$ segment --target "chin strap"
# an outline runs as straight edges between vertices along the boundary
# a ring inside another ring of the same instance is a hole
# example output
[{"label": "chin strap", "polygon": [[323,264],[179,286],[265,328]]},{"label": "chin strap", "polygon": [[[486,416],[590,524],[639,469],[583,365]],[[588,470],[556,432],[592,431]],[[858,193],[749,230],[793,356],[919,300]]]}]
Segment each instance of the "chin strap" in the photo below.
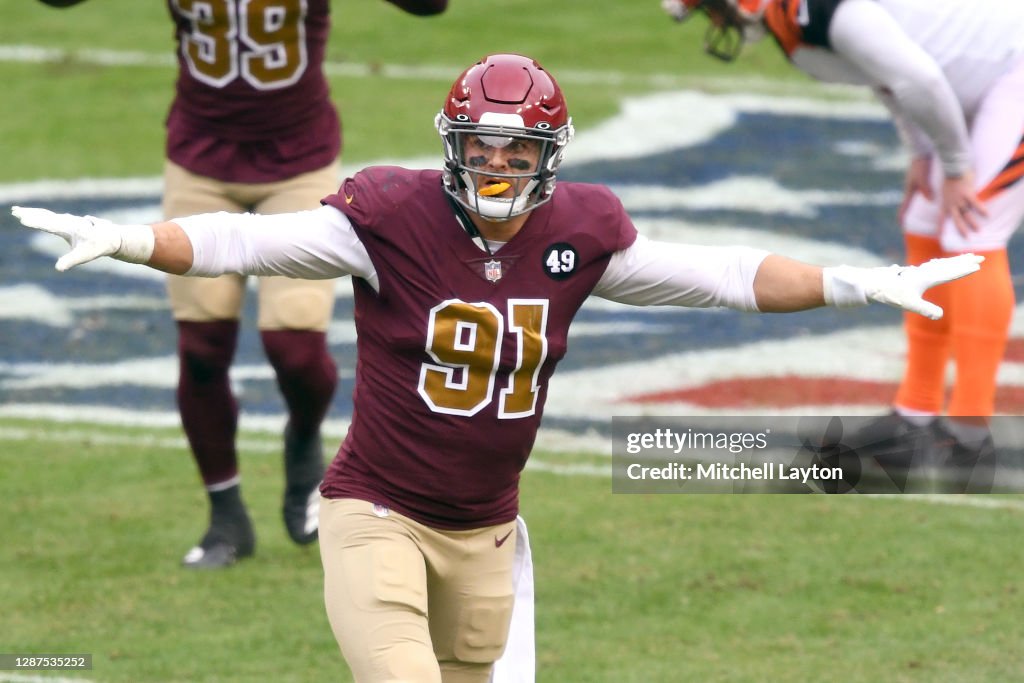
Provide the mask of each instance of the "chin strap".
[{"label": "chin strap", "polygon": [[456,219],[465,232],[485,250],[490,257],[494,255],[487,241],[480,232],[469,216],[465,208],[454,198],[450,194],[446,193],[446,197],[452,209]]}]

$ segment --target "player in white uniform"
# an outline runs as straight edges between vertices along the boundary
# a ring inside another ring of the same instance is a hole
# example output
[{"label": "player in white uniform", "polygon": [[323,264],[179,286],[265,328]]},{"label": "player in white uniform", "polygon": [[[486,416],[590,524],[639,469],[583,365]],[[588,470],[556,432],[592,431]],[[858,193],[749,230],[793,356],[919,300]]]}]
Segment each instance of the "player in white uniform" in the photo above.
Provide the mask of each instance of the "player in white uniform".
[{"label": "player in white uniform", "polygon": [[[1024,2],[996,0],[663,0],[662,6],[677,19],[684,20],[700,9],[711,18],[705,49],[725,61],[736,57],[745,43],[771,33],[792,64],[818,80],[870,86],[892,114],[900,134],[912,153],[898,218],[905,235],[908,264],[969,251],[987,256],[980,275],[929,292],[929,298],[948,312],[939,322],[907,315],[908,363],[890,415],[872,427],[879,454],[901,455],[942,438],[952,442],[953,457],[968,457],[992,451],[987,422],[994,412],[997,373],[1005,348],[1015,302],[1006,245],[1024,216]],[[957,373],[948,405],[944,405],[946,366],[952,358]],[[944,407],[949,419],[938,425]]]}]

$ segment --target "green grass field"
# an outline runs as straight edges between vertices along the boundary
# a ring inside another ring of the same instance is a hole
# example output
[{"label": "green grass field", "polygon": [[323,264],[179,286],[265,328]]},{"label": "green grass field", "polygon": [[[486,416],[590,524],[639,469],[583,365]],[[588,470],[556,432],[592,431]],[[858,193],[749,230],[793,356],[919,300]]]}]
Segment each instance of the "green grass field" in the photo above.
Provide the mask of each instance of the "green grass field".
[{"label": "green grass field", "polygon": [[[523,513],[530,523],[537,577],[538,680],[543,683],[710,682],[1010,682],[1024,679],[1024,589],[1022,585],[1024,505],[1020,498],[942,499],[731,495],[612,496],[609,476],[558,474],[536,467],[523,476]],[[282,478],[277,435],[249,432],[242,434],[242,469],[259,540],[256,558],[226,572],[197,574],[179,570],[179,559],[205,523],[206,501],[180,431],[6,419],[0,421],[0,652],[93,653],[94,670],[30,675],[112,682],[351,680],[328,628],[321,600],[321,571],[316,548],[296,548],[287,540],[278,516]],[[530,53],[560,75],[579,127],[592,127],[617,109],[622,96],[663,87],[795,89],[816,92],[764,44],[740,64],[728,68],[700,55],[700,26],[675,27],[654,2],[509,0],[501,5],[455,0],[446,16],[425,20],[405,16],[385,2],[335,3],[331,63],[368,68],[378,76],[332,76],[332,90],[345,118],[347,162],[440,153],[431,122],[448,84],[461,68],[488,51],[515,50]],[[85,50],[94,47],[166,58],[173,46],[164,2],[95,0],[62,12],[28,0],[6,0],[0,25],[0,47],[30,45],[68,50],[64,58],[41,64],[1,58],[0,183],[54,178],[156,176],[162,165],[163,120],[175,73],[170,66],[100,66]],[[608,467],[606,454],[540,452],[536,463]],[[387,65],[451,67],[450,77],[387,78]],[[0,671],[0,682],[35,680],[27,673]],[[700,112],[680,112],[681,125]]]},{"label": "green grass field", "polygon": [[[805,79],[786,67],[771,45],[759,46],[741,66],[726,66],[704,56],[699,49],[701,26],[677,27],[653,2],[552,2],[545,0],[511,0],[494,9],[466,0],[453,0],[447,13],[426,19],[409,16],[382,0],[333,3],[333,32],[327,58],[345,74],[345,67],[361,67],[378,76],[331,76],[332,94],[342,113],[346,136],[344,161],[355,162],[438,153],[440,146],[431,125],[448,86],[463,68],[488,52],[517,51],[533,55],[560,78],[578,126],[582,129],[617,111],[622,94],[649,91],[661,82],[651,76],[670,77],[675,83],[715,88],[755,73],[803,85]],[[163,122],[172,94],[174,66],[99,67],[87,50],[105,49],[169,60],[175,45],[164,2],[132,0],[91,0],[71,9],[56,10],[31,0],[5,3],[0,29],[0,46],[31,45],[67,51],[54,62],[30,63],[0,59],[0,79],[5,85],[0,130],[0,182],[90,176],[157,175],[162,168]],[[439,76],[387,77],[381,66],[440,67]],[[621,78],[614,86],[575,76],[579,71]]]},{"label": "green grass field", "polygon": [[[1016,681],[1024,667],[1020,569],[1024,553],[1018,541],[1023,511],[1017,499],[989,499],[1007,507],[977,508],[906,498],[727,495],[611,496],[609,478],[527,471],[523,488],[523,513],[530,522],[537,574],[538,680],[550,682],[751,681]],[[282,479],[274,434],[243,433],[242,466],[259,539],[257,557],[223,573],[182,572],[175,563],[205,516],[205,502],[182,438],[175,430],[118,428],[5,420],[0,425],[4,541],[0,564],[5,590],[0,646],[3,652],[86,652],[94,654],[94,670],[73,675],[96,681],[349,681],[321,606],[321,572],[316,549],[292,546],[277,518]],[[601,455],[538,453],[536,459],[544,464],[608,463]]]}]

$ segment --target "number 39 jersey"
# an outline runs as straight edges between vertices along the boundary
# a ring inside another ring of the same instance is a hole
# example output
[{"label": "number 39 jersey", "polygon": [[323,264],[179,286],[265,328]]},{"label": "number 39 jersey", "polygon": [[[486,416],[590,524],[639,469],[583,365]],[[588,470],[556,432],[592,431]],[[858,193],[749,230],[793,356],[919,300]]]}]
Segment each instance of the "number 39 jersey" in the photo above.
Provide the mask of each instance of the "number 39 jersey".
[{"label": "number 39 jersey", "polygon": [[168,0],[168,6],[177,31],[179,71],[175,97],[168,116],[167,158],[193,172],[228,182],[257,183],[278,181],[332,164],[341,150],[340,125],[322,69],[330,23],[329,0]]},{"label": "number 39 jersey", "polygon": [[442,187],[440,172],[376,166],[345,181],[340,192],[323,201],[348,215],[378,274],[378,290],[361,278],[353,278],[358,348],[353,419],[350,431],[327,474],[322,490],[330,498],[353,497],[383,504],[433,527],[449,529],[471,528],[511,521],[518,511],[518,482],[540,423],[548,381],[567,348],[567,334],[572,319],[603,274],[613,253],[632,245],[637,232],[617,198],[603,186],[561,182],[551,201],[536,209],[520,232],[493,255],[482,250],[461,227]]}]

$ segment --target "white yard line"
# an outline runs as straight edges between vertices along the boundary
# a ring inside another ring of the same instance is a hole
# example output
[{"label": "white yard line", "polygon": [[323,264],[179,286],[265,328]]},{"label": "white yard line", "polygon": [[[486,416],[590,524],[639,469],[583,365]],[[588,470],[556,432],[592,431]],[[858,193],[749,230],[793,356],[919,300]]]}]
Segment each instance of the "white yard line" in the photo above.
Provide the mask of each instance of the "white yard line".
[{"label": "white yard line", "polygon": [[[67,430],[54,430],[41,433],[23,428],[0,426],[0,441],[47,440],[60,443],[83,443],[123,446],[130,445],[186,450],[187,444],[183,437],[109,434],[79,429]],[[1024,512],[1024,497],[1016,499],[988,496],[927,494],[881,495],[865,494],[864,497],[905,502],[987,509],[1010,510]],[[545,472],[564,476],[611,477],[611,465],[555,463],[534,457],[528,461],[527,470]],[[550,430],[542,430],[538,438],[538,448],[553,450],[581,451],[607,440],[600,437],[577,436]],[[248,438],[238,441],[240,451],[264,454],[276,454],[280,452],[279,436],[266,439]],[[601,452],[609,445],[604,442]],[[0,683],[6,680],[0,677]]]},{"label": "white yard line", "polygon": [[997,509],[1019,511],[1024,512],[1024,496],[1014,499],[981,495],[937,494],[909,494],[897,495],[863,494],[867,497],[911,503],[921,503],[951,506],[968,507],[978,509]]},{"label": "white yard line", "polygon": [[[176,428],[181,423],[178,413],[130,411],[103,407],[71,406],[56,404],[22,404],[0,406],[0,418],[32,419],[45,420],[55,424],[44,432],[10,426],[0,426],[0,441],[48,440],[53,442],[122,445],[187,450],[187,444],[183,436],[124,434],[103,433],[103,426],[129,427]],[[280,453],[280,440],[285,421],[284,416],[256,416],[243,413],[240,417],[240,430],[249,434],[237,442],[240,450],[258,453]],[[554,429],[541,429],[536,442],[537,449],[557,452],[590,453],[610,458],[611,439],[595,434],[580,434]],[[349,421],[341,419],[326,420],[322,431],[328,451],[333,451],[347,433]],[[531,460],[530,468],[575,471],[578,466],[533,464]],[[71,422],[95,424],[96,429],[60,428],[60,424]],[[609,471],[604,466],[592,468],[595,475],[605,475]]]},{"label": "white yard line", "polygon": [[[559,82],[586,85],[614,86],[629,85],[657,89],[693,88],[770,93],[805,93],[809,91],[808,85],[800,81],[782,81],[759,77],[741,76],[694,77],[673,73],[636,74],[609,70],[562,69],[559,73]],[[0,62],[47,64],[66,62],[108,67],[177,68],[176,56],[170,52],[155,53],[123,50],[83,49],[69,49],[27,44],[0,44]],[[454,75],[462,71],[463,66],[436,64],[410,65],[327,61],[324,66],[327,75],[354,78],[377,78],[450,82]],[[864,100],[863,89],[846,86],[816,85],[813,89],[818,93]]]},{"label": "white yard line", "polygon": [[48,676],[30,674],[8,673],[0,672],[0,683],[92,683],[91,679]]}]

